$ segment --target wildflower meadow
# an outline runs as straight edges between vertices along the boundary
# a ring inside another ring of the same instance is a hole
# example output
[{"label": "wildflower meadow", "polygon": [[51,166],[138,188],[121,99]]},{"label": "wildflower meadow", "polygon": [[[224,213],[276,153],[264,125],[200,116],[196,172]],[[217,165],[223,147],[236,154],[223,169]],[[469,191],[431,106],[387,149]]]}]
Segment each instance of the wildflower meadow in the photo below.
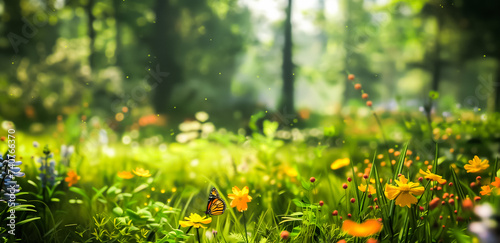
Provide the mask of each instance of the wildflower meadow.
[{"label": "wildflower meadow", "polygon": [[135,0],[4,0],[0,4],[0,242],[70,243],[77,242],[296,243],[500,243],[500,17],[500,1],[434,0]]},{"label": "wildflower meadow", "polygon": [[[460,115],[446,120],[432,116],[431,124],[414,127],[425,117],[414,117],[409,120],[381,119],[374,109],[372,115],[355,119],[362,124],[379,121],[379,128],[356,131],[355,125],[348,121],[331,120],[323,130],[301,129],[280,129],[278,122],[264,119],[262,130],[255,128],[250,135],[218,129],[203,131],[204,124],[208,124],[209,116],[206,112],[197,112],[196,117],[205,119],[181,123],[178,127],[195,126],[196,133],[188,141],[166,142],[157,134],[148,139],[157,140],[150,145],[141,145],[133,134],[139,130],[128,131],[121,138],[97,119],[76,125],[84,132],[75,134],[77,142],[71,145],[65,143],[72,140],[65,131],[77,128],[63,117],[54,134],[38,138],[24,133],[16,134],[18,152],[12,166],[8,140],[3,136],[1,146],[6,153],[3,157],[2,190],[4,194],[2,217],[8,222],[11,209],[16,211],[15,237],[24,241],[41,242],[208,242],[494,242],[498,228],[496,218],[500,192],[497,157],[481,143],[471,143],[472,138],[489,139],[488,134],[477,130],[500,128],[494,115],[485,120],[472,113],[465,117]],[[396,142],[381,133],[389,122],[394,123],[390,129],[402,130],[403,143]],[[422,146],[413,129],[422,129],[420,133],[432,135],[431,143]],[[8,236],[9,226],[3,224],[4,240],[15,240],[14,236]],[[4,121],[1,126],[7,131],[15,128],[15,123]],[[13,206],[8,200],[13,193],[16,199]],[[343,131],[332,132],[333,127],[343,127]],[[265,118],[265,113],[253,115]]]}]

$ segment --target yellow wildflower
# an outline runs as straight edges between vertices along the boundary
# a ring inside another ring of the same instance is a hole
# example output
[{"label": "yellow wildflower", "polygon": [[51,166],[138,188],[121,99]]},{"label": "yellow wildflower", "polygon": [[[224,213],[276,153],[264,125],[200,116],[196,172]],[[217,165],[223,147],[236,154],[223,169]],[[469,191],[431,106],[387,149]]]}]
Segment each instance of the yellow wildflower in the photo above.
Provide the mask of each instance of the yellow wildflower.
[{"label": "yellow wildflower", "polygon": [[132,172],[138,176],[143,177],[149,177],[152,175],[149,172],[149,170],[146,170],[142,168],[137,167],[136,170],[132,170],[134,171]]},{"label": "yellow wildflower", "polygon": [[[368,188],[369,194],[375,194],[376,192],[376,190],[373,185],[368,185]],[[359,187],[358,185],[358,189],[363,192],[365,192],[367,189],[366,190],[367,186],[362,184]]]},{"label": "yellow wildflower", "polygon": [[467,164],[463,167],[466,169],[467,173],[479,173],[483,171],[489,167],[489,161],[487,160],[481,161],[481,160],[477,155],[475,156],[474,156],[473,160],[469,160],[468,163],[470,164]]},{"label": "yellow wildflower", "polygon": [[117,173],[118,177],[119,177],[123,179],[130,179],[134,177],[134,176],[131,172],[127,171],[121,171],[123,172],[119,172]]},{"label": "yellow wildflower", "polygon": [[179,223],[182,227],[207,228],[202,224],[207,224],[211,223],[212,219],[213,218],[208,218],[205,216],[203,216],[203,217],[195,213],[190,213],[192,214],[188,217],[186,217],[185,216],[184,221],[179,221]]},{"label": "yellow wildflower", "polygon": [[394,186],[392,185],[386,184],[385,191],[385,196],[391,200],[395,200],[395,203],[401,207],[408,206],[406,207],[411,207],[411,204],[416,204],[418,201],[414,195],[421,195],[425,191],[424,187],[420,186],[419,187],[419,183],[408,182],[404,175],[401,175],[399,179],[395,181],[398,186]]},{"label": "yellow wildflower", "polygon": [[338,169],[346,166],[350,164],[350,159],[348,158],[344,158],[342,159],[338,159],[334,161],[331,165],[331,169],[333,170],[337,170]]},{"label": "yellow wildflower", "polygon": [[446,180],[441,178],[443,177],[436,174],[431,173],[429,169],[425,172],[421,169],[420,169],[419,173],[425,176],[424,177],[424,178],[429,179],[433,181],[435,181],[439,183],[440,184],[445,184],[446,182]]}]

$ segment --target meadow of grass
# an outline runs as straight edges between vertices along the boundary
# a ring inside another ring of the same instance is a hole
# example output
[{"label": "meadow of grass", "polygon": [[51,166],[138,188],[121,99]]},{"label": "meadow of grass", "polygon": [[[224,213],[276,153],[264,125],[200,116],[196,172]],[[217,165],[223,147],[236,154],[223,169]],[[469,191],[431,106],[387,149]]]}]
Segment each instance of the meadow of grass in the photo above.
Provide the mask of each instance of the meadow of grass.
[{"label": "meadow of grass", "polygon": [[[56,126],[37,134],[16,131],[16,161],[22,161],[20,168],[25,175],[16,179],[20,186],[17,195],[15,236],[8,233],[9,201],[1,202],[2,233],[4,241],[43,242],[476,242],[498,242],[498,207],[500,188],[497,157],[499,145],[500,122],[497,114],[458,110],[444,116],[437,114],[374,111],[369,105],[352,111],[349,115],[323,118],[314,128],[294,128],[307,119],[290,121],[293,125],[262,119],[265,114],[256,114],[249,124],[250,133],[242,129],[236,132],[214,127],[205,113],[197,113],[198,120],[184,121],[176,131],[156,133],[146,127],[136,127],[118,134],[96,117],[86,120],[60,116]],[[228,206],[222,215],[206,215],[208,195],[213,186]],[[15,124],[3,120],[2,127],[5,131],[15,128]],[[0,149],[7,152],[9,144],[3,136]],[[3,192],[8,193],[9,180],[3,180]],[[9,170],[8,161],[4,155],[4,172]]]}]

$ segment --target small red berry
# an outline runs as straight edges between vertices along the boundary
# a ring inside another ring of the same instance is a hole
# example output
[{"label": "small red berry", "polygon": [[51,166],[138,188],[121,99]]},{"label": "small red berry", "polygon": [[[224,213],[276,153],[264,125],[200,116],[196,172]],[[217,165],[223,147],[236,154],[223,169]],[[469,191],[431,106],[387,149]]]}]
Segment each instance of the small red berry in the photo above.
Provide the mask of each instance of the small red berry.
[{"label": "small red berry", "polygon": [[284,240],[285,240],[289,239],[290,235],[291,234],[287,231],[285,230],[281,232],[280,237]]},{"label": "small red berry", "polygon": [[378,198],[376,198],[372,201],[377,202],[378,200]]},{"label": "small red berry", "polygon": [[419,209],[420,211],[424,211],[424,207],[420,206]]},{"label": "small red berry", "polygon": [[481,181],[482,177],[481,179],[481,176],[477,176],[476,179],[477,181]]},{"label": "small red berry", "polygon": [[349,74],[348,76],[348,80],[354,80],[355,79],[355,75],[353,74]]},{"label": "small red berry", "polygon": [[366,104],[367,106],[372,107],[372,101],[367,101]]},{"label": "small red berry", "polygon": [[476,201],[482,200],[481,199],[481,197],[477,196],[473,199]]},{"label": "small red berry", "polygon": [[339,217],[341,221],[343,218],[342,216]]},{"label": "small red berry", "polygon": [[315,177],[311,177],[310,180],[311,183],[314,183],[316,181]]},{"label": "small red berry", "polygon": [[338,211],[336,210],[335,209],[332,213],[333,216],[337,216],[338,215]]},{"label": "small red berry", "polygon": [[348,187],[346,183],[342,183],[344,184],[342,185],[343,189],[347,189]]},{"label": "small red berry", "polygon": [[375,209],[379,209],[379,205],[377,205],[376,204]]},{"label": "small red berry", "polygon": [[368,198],[372,198],[372,195],[370,194],[367,195]]},{"label": "small red berry", "polygon": [[352,217],[352,216],[349,212],[347,216],[350,218]]},{"label": "small red berry", "polygon": [[376,219],[380,222],[382,222],[382,218],[380,218]]},{"label": "small red berry", "polygon": [[353,199],[352,197],[350,200],[351,203],[354,203],[355,201],[354,197]]},{"label": "small red berry", "polygon": [[442,188],[443,187],[439,186],[437,188],[438,191],[442,190]]},{"label": "small red berry", "polygon": [[368,177],[367,173],[366,175],[365,173],[363,176],[364,179],[367,179]]},{"label": "small red berry", "polygon": [[358,83],[354,85],[354,87],[356,90],[360,90],[362,88],[361,84]]},{"label": "small red berry", "polygon": [[319,206],[323,206],[324,204],[324,202],[323,201],[319,201]]},{"label": "small red berry", "polygon": [[368,99],[369,95],[367,93],[363,93],[361,97],[363,98],[361,99]]},{"label": "small red berry", "polygon": [[349,176],[347,179],[348,182],[351,182],[352,180],[351,176],[350,178]]},{"label": "small red berry", "polygon": [[420,182],[424,181],[423,180],[423,177],[419,177],[418,180]]},{"label": "small red berry", "polygon": [[7,137],[4,136],[0,137],[1,142],[2,141],[5,141],[7,139],[5,138]]},{"label": "small red berry", "polygon": [[454,212],[456,215],[458,211],[456,210],[454,210]]},{"label": "small red berry", "polygon": [[452,185],[453,187],[453,182],[451,182],[447,185],[451,187]]},{"label": "small red berry", "polygon": [[475,182],[471,182],[470,185],[471,188],[473,188],[477,185],[476,184]]},{"label": "small red berry", "polygon": [[439,216],[439,219],[443,219],[443,216]]}]

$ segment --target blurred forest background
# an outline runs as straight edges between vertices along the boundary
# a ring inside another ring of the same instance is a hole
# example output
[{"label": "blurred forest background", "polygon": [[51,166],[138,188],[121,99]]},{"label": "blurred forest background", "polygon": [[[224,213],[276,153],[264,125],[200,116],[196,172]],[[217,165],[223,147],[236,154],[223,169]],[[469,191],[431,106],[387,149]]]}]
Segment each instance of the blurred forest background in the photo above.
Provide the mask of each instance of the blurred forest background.
[{"label": "blurred forest background", "polygon": [[118,132],[135,126],[156,125],[162,129],[172,129],[186,119],[194,119],[195,112],[206,111],[215,125],[234,129],[246,126],[252,114],[262,110],[283,117],[308,118],[350,113],[353,107],[365,105],[347,81],[347,74],[355,74],[377,109],[389,111],[403,108],[418,111],[427,101],[431,90],[439,92],[440,102],[435,112],[450,112],[459,108],[491,111],[500,110],[500,65],[500,1],[434,0],[427,1],[417,0],[400,1],[382,0],[209,0],[205,1],[183,0],[1,0],[0,7],[0,118],[14,121],[19,129],[39,134],[62,118],[78,123],[96,116]]}]

